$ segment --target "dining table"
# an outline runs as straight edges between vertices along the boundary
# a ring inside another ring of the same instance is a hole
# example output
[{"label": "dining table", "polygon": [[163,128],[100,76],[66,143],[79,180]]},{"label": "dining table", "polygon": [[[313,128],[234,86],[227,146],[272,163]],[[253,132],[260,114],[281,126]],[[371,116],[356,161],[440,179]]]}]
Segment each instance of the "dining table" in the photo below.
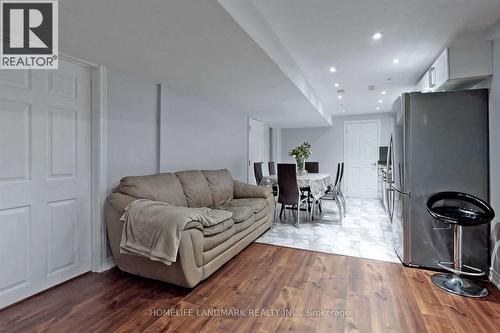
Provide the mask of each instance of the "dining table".
[{"label": "dining table", "polygon": [[[329,186],[333,184],[331,174],[325,173],[308,173],[304,174],[297,174],[297,183],[298,187],[303,188],[308,188],[308,191],[315,200],[319,200],[327,191]],[[278,185],[278,180],[277,175],[269,175],[263,177],[259,185],[267,186]]]}]

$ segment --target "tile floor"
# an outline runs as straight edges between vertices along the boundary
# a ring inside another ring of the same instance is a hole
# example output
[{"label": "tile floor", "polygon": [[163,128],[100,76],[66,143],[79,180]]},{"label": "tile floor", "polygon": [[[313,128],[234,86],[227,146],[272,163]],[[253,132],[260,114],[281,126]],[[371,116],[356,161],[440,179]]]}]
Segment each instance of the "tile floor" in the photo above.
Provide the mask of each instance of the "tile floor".
[{"label": "tile floor", "polygon": [[[377,199],[347,199],[347,215],[344,219],[341,227],[339,227],[339,217],[337,207],[333,201],[322,201],[323,214],[312,222],[305,220],[305,212],[301,212],[301,224],[298,228],[293,225],[295,218],[291,211],[287,211],[287,219],[278,219],[276,224],[256,241],[257,242],[283,246],[372,259],[390,262],[400,262],[393,249],[390,220]],[[280,206],[278,204],[278,213]]]}]

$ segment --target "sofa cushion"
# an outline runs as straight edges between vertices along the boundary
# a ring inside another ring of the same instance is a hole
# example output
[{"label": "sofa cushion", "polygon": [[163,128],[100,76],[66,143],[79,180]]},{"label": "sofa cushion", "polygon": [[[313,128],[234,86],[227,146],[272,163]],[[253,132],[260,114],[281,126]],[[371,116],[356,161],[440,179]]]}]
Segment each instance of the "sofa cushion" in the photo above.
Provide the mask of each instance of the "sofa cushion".
[{"label": "sofa cushion", "polygon": [[214,248],[219,245],[223,243],[229,239],[234,235],[235,231],[234,226],[232,226],[224,231],[212,236],[206,237],[204,237],[204,251],[207,251]]},{"label": "sofa cushion", "polygon": [[203,264],[205,265],[213,260],[217,257],[221,255],[232,246],[239,241],[244,238],[262,225],[269,223],[269,220],[263,219],[255,222],[245,229],[235,234],[226,241],[223,242],[219,245],[211,249],[206,248],[202,256],[203,258]]},{"label": "sofa cushion", "polygon": [[257,213],[259,212],[267,206],[267,202],[266,199],[260,198],[242,198],[238,199],[234,199],[224,204],[224,206],[229,207],[236,207],[245,206],[249,207],[252,211],[253,213]]},{"label": "sofa cushion", "polygon": [[222,232],[230,228],[234,225],[235,221],[231,218],[219,223],[212,226],[206,227],[203,228],[203,235],[206,236],[211,236]]},{"label": "sofa cushion", "polygon": [[257,221],[258,220],[259,220],[266,217],[269,213],[269,210],[267,209],[262,209],[262,210],[258,212],[253,215]]},{"label": "sofa cushion", "polygon": [[256,215],[251,215],[250,217],[243,221],[234,225],[235,231],[235,233],[237,233],[249,227],[254,223],[256,222]]},{"label": "sofa cushion", "polygon": [[164,173],[160,174],[143,176],[130,176],[122,178],[117,191],[135,198],[147,199],[151,200],[165,202],[177,206],[188,206],[188,204],[183,188],[176,175],[172,173]]},{"label": "sofa cushion", "polygon": [[185,171],[177,172],[176,175],[182,185],[187,202],[189,207],[212,207],[214,204],[212,193],[210,190],[208,181],[200,170],[189,170]]},{"label": "sofa cushion", "polygon": [[236,224],[244,221],[251,217],[253,213],[252,208],[248,206],[235,206],[224,205],[220,206],[216,206],[215,209],[221,209],[230,211],[233,215],[232,218]]},{"label": "sofa cushion", "polygon": [[234,182],[231,173],[226,169],[219,170],[202,170],[202,172],[209,184],[209,187],[211,191],[215,205],[219,205],[225,202],[233,199],[234,195]]}]

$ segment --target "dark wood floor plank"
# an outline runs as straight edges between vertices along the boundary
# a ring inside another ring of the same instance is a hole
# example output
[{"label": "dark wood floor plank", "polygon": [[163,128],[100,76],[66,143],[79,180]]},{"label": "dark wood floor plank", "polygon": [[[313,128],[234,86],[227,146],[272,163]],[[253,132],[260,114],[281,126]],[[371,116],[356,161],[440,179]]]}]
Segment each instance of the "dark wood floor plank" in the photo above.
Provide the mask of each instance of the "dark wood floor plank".
[{"label": "dark wood floor plank", "polygon": [[128,320],[119,327],[115,332],[124,333],[131,333],[142,332],[152,325],[159,318],[155,314],[157,310],[161,311],[164,309],[172,309],[190,293],[190,289],[179,288],[172,285],[166,284],[153,290],[145,296],[141,296],[142,299],[148,300],[148,306],[144,307],[138,312],[136,316],[131,315],[127,318]]},{"label": "dark wood floor plank", "polygon": [[[491,294],[483,299],[465,298],[447,293],[434,286],[430,279],[433,272],[405,267],[395,264],[261,244],[252,244],[196,288],[191,290],[127,274],[115,269],[101,274],[89,273],[6,309],[0,311],[0,332],[7,332],[256,332],[296,331],[301,332],[496,332],[500,326],[500,291],[488,284]],[[216,309],[240,309],[246,316],[219,315],[211,317],[207,312]],[[252,310],[295,310],[294,316],[283,314],[250,316]],[[335,317],[333,310],[349,311],[348,317]],[[177,310],[160,316],[158,311]],[[317,311],[311,316],[307,316],[307,309]],[[202,316],[189,316],[189,309],[191,314],[206,313]]]},{"label": "dark wood floor plank", "polygon": [[426,332],[425,322],[422,314],[419,309],[416,299],[412,295],[412,290],[406,278],[405,274],[406,270],[400,266],[398,269],[399,274],[395,275],[396,279],[392,282],[391,291],[395,300],[396,307],[398,310],[398,321],[402,330],[412,332]]},{"label": "dark wood floor plank", "polygon": [[349,263],[348,269],[352,278],[347,282],[346,307],[350,314],[346,319],[346,327],[345,332],[372,332],[372,324],[371,313],[372,313],[369,300],[363,279],[363,263],[359,260],[354,260]]},{"label": "dark wood floor plank", "polygon": [[[257,261],[252,265],[253,269],[246,279],[243,271],[238,286],[242,291],[236,299],[231,299],[232,295],[228,295],[225,308],[240,308],[249,311],[255,309],[275,308],[272,302],[281,294],[282,287],[293,273],[293,270],[289,267],[279,265],[279,259],[281,259],[280,251],[275,251],[273,255],[262,261]],[[206,327],[205,332],[217,331],[224,328],[224,331],[234,331],[234,327],[239,324],[239,318],[215,318],[215,320]],[[225,323],[226,327],[217,326],[216,323],[220,324]],[[269,286],[275,286],[270,289]]]},{"label": "dark wood floor plank", "polygon": [[430,275],[421,270],[408,270],[406,273],[407,280],[420,311],[423,314],[423,318],[426,326],[429,331],[444,332],[456,332],[451,321],[439,299],[430,287],[432,283],[430,279]]},{"label": "dark wood floor plank", "polygon": [[[400,324],[396,315],[399,311],[396,307],[395,296],[392,292],[392,283],[385,278],[382,274],[373,268],[374,265],[370,265],[369,272],[364,281],[370,302],[370,306],[372,322],[372,328],[373,332],[401,332],[403,329]],[[390,265],[386,276],[391,276],[390,272],[392,267]],[[381,309],[385,309],[382,312]]]},{"label": "dark wood floor plank", "polygon": [[[248,267],[252,267],[252,262],[259,260],[265,260],[275,254],[272,248],[266,248],[258,252],[251,252],[246,255],[242,253],[225,265],[211,276],[211,278],[201,284],[183,299],[183,301],[174,308],[179,311],[192,310],[198,310],[199,306],[212,296],[217,294],[221,288],[224,289],[227,283],[229,283],[233,276],[240,271],[245,271]],[[151,332],[156,332],[160,331],[171,332],[183,323],[186,318],[182,317],[162,316],[156,320],[148,327],[146,331]]]}]

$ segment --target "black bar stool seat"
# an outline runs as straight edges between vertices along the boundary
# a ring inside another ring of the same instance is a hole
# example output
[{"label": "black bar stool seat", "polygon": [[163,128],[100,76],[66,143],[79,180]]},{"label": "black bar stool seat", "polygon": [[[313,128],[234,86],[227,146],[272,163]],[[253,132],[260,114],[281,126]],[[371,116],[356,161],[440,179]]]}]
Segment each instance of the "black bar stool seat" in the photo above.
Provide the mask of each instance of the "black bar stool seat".
[{"label": "black bar stool seat", "polygon": [[495,213],[489,204],[482,200],[469,194],[458,192],[439,192],[429,197],[426,207],[430,215],[436,219],[446,224],[452,226],[454,234],[454,257],[452,262],[437,262],[438,266],[452,273],[450,274],[436,274],[431,277],[433,283],[442,289],[455,294],[470,297],[484,297],[488,295],[487,289],[480,286],[470,280],[463,277],[463,275],[470,276],[481,276],[486,273],[474,267],[467,265],[462,262],[462,227],[473,227],[489,223],[495,218]]}]

